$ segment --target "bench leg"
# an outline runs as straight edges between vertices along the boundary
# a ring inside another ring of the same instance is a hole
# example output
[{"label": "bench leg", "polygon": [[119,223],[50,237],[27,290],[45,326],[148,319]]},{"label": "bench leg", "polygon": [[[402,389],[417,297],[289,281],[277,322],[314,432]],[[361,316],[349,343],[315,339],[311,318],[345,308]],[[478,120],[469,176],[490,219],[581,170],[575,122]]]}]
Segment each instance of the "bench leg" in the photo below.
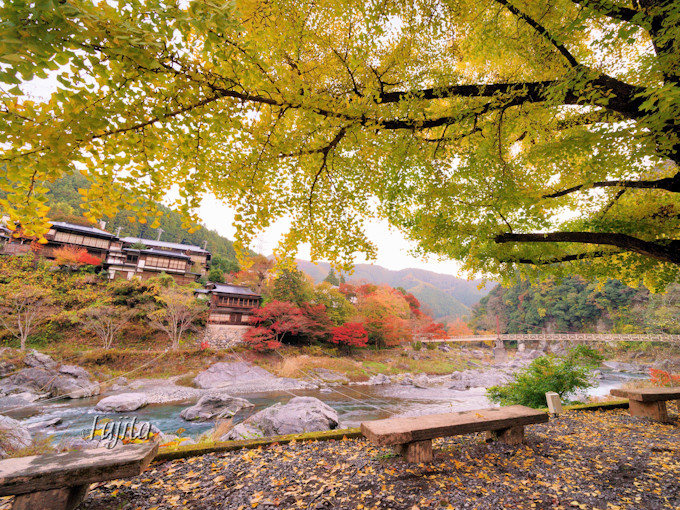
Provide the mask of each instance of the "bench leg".
[{"label": "bench leg", "polygon": [[420,463],[431,462],[433,459],[432,444],[432,440],[426,440],[422,441],[418,441],[399,445],[395,445],[394,449],[396,453],[404,457],[407,462],[416,463]]},{"label": "bench leg", "polygon": [[659,422],[668,423],[669,419],[667,411],[666,401],[646,402],[642,402],[631,399],[629,399],[629,411],[631,416],[646,417]]},{"label": "bench leg", "polygon": [[517,427],[512,427],[495,431],[487,431],[486,435],[487,441],[492,441],[497,440],[505,443],[509,445],[516,445],[524,443],[524,426],[515,426]]},{"label": "bench leg", "polygon": [[12,510],[73,510],[83,501],[89,490],[90,484],[85,485],[42,491],[15,496],[12,508]]}]

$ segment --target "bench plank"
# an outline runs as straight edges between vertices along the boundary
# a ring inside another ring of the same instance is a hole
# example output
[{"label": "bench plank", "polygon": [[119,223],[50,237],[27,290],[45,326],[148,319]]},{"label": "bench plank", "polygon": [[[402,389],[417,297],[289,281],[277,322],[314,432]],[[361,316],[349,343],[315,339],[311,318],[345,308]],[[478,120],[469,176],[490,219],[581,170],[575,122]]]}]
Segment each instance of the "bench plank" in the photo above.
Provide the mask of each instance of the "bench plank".
[{"label": "bench plank", "polygon": [[376,445],[382,446],[402,444],[442,437],[485,431],[491,431],[502,430],[532,424],[548,422],[550,417],[545,412],[518,405],[505,407],[412,417],[394,418],[361,423],[361,431],[364,436]]},{"label": "bench plank", "polygon": [[158,442],[128,445],[113,449],[101,448],[72,452],[15,458],[0,461],[0,496],[15,495],[86,485],[92,483],[140,475],[155,456],[158,449]]},{"label": "bench plank", "polygon": [[658,388],[621,389],[617,388],[609,390],[611,395],[625,398],[642,402],[650,402],[672,400],[680,400],[680,387],[660,387]]}]

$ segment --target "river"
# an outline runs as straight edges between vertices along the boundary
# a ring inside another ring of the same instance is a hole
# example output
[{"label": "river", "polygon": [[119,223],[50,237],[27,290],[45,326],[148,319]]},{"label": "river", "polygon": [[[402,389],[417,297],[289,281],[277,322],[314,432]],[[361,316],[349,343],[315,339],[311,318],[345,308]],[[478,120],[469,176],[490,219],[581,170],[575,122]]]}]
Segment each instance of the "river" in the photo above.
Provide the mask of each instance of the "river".
[{"label": "river", "polygon": [[[341,428],[357,426],[364,421],[391,417],[470,410],[491,406],[483,388],[474,388],[464,391],[460,391],[437,388],[419,388],[409,385],[389,384],[373,386],[342,386],[334,388],[330,393],[317,390],[302,390],[280,392],[233,394],[247,399],[254,404],[253,408],[244,409],[236,415],[234,421],[239,422],[258,411],[278,402],[286,402],[295,396],[311,396],[322,400],[337,411]],[[61,417],[62,421],[58,426],[40,431],[56,440],[66,436],[79,436],[90,432],[95,415],[116,420],[136,417],[138,422],[149,422],[166,434],[174,434],[183,428],[182,436],[197,437],[212,427],[214,422],[186,422],[179,417],[180,411],[194,403],[190,400],[178,403],[149,405],[137,411],[123,414],[103,414],[94,410],[94,406],[102,396],[85,399],[65,400],[43,405],[37,402],[35,407],[24,410],[23,415],[15,413],[9,415],[22,420],[27,425]],[[591,396],[607,396],[610,389],[621,385],[623,381],[644,378],[644,376],[612,371],[603,371],[603,378],[597,381],[597,385],[586,393]]]}]

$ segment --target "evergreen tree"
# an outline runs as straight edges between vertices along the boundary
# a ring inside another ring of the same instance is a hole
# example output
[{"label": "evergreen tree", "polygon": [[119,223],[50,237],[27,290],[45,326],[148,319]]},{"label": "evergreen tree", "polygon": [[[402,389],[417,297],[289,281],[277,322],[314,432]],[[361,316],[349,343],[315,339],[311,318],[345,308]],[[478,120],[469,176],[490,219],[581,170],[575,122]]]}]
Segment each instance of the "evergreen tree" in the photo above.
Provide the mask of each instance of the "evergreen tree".
[{"label": "evergreen tree", "polygon": [[333,267],[331,267],[328,274],[324,279],[323,281],[328,283],[334,286],[339,286],[340,282],[337,277],[336,275]]},{"label": "evergreen tree", "polygon": [[297,269],[284,268],[274,281],[271,298],[273,300],[292,303],[301,306],[305,303],[311,302],[313,298],[313,287],[303,272]]}]

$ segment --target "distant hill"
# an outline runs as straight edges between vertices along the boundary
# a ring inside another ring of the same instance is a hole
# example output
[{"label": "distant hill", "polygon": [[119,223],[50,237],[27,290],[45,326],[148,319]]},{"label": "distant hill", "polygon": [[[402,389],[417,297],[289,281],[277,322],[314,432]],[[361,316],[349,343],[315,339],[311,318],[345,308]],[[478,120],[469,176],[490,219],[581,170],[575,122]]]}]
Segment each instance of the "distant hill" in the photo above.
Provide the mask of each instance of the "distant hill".
[{"label": "distant hill", "polygon": [[[469,314],[472,306],[489,293],[491,286],[479,290],[480,280],[467,280],[444,274],[413,268],[396,271],[372,264],[359,264],[355,266],[353,274],[346,276],[348,283],[357,283],[366,282],[376,284],[386,284],[392,287],[401,287],[414,295],[431,314],[436,319],[444,318],[449,320]],[[309,275],[317,282],[323,280],[328,274],[330,267],[328,263],[314,263],[298,259],[297,264],[299,268]]]}]

